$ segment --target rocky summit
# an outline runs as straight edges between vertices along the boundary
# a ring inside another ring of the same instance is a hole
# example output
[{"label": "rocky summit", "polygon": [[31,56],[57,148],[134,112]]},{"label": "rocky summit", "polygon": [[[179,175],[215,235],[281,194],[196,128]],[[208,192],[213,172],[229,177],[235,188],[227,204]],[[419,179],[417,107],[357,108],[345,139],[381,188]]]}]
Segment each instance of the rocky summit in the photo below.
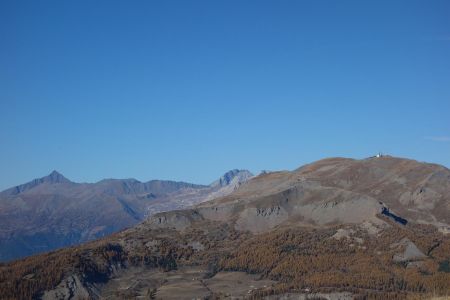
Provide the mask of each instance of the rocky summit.
[{"label": "rocky summit", "polygon": [[[196,205],[190,208],[157,213],[136,226],[104,238],[77,246],[31,257],[0,266],[0,293],[7,298],[80,299],[223,299],[384,299],[431,298],[450,294],[450,170],[442,166],[387,156],[363,159],[333,158],[321,160],[301,167],[293,171],[267,172],[246,181],[229,194]],[[224,178],[213,185],[228,181]]]}]

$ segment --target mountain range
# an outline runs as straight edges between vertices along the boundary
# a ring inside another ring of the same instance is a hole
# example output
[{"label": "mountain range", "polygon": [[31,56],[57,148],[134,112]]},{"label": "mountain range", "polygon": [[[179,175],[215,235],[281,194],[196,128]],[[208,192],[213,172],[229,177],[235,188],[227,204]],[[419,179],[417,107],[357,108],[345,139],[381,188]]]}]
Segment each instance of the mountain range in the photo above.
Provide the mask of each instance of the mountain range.
[{"label": "mountain range", "polygon": [[[291,299],[425,299],[450,295],[450,170],[443,166],[388,156],[361,159],[329,158],[306,165],[292,171],[265,172],[246,181],[230,193],[183,209],[156,213],[135,226],[94,241],[0,265],[0,294],[6,298],[23,299]],[[226,186],[235,179],[225,176],[211,186]]]},{"label": "mountain range", "polygon": [[136,224],[154,213],[169,210],[183,208],[230,193],[253,175],[247,170],[232,170],[210,185],[199,185],[182,182],[155,180],[143,182],[133,179],[107,179],[94,183],[74,183],[56,171],[46,176],[6,190],[0,193],[0,261],[5,261],[76,244],[105,236]]}]

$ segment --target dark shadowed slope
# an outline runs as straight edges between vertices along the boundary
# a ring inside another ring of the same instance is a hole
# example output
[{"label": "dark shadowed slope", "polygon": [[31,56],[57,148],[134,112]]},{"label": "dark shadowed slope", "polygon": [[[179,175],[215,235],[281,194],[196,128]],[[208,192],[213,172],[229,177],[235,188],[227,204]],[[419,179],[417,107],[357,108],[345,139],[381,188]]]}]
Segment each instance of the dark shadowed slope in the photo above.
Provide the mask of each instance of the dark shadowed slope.
[{"label": "dark shadowed slope", "polygon": [[222,186],[213,185],[209,186],[199,185],[181,182],[154,180],[147,182],[141,182],[134,179],[108,179],[95,183],[76,183],[72,182],[54,170],[50,175],[6,190],[0,193],[0,260],[9,260],[74,244],[104,236],[132,226],[146,218],[150,214],[157,212],[187,207],[205,200],[214,194],[220,195],[228,193],[252,175],[247,171],[230,172],[230,182]]}]

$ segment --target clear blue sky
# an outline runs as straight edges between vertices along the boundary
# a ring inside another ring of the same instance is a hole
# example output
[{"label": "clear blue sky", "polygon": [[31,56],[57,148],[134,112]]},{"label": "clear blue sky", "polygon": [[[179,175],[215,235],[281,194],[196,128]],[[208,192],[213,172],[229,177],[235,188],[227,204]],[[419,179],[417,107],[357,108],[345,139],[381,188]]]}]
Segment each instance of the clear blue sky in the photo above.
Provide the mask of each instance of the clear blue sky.
[{"label": "clear blue sky", "polygon": [[363,158],[381,152],[450,166],[450,1],[129,1],[3,1],[0,6],[0,190],[47,174],[56,169],[74,181],[92,182],[106,177],[181,180],[207,184],[230,168],[246,168],[258,173],[261,169],[293,169],[305,163],[331,156]]}]

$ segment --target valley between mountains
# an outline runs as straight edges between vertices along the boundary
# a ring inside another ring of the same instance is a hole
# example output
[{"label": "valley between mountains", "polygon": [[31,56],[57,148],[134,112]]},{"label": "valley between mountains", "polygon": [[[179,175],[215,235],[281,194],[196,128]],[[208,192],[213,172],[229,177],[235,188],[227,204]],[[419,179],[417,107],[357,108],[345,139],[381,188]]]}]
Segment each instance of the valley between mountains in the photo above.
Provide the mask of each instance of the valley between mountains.
[{"label": "valley between mountains", "polygon": [[[0,265],[0,298],[5,299],[354,299],[426,299],[450,294],[450,170],[442,166],[401,158],[384,156],[363,159],[331,158],[318,161],[291,171],[267,172],[254,177],[246,176],[236,188],[229,188],[221,195],[205,196],[193,206],[175,210],[153,213],[135,226],[96,240],[72,247],[33,256]],[[177,201],[181,198],[167,196],[160,201]]]}]

